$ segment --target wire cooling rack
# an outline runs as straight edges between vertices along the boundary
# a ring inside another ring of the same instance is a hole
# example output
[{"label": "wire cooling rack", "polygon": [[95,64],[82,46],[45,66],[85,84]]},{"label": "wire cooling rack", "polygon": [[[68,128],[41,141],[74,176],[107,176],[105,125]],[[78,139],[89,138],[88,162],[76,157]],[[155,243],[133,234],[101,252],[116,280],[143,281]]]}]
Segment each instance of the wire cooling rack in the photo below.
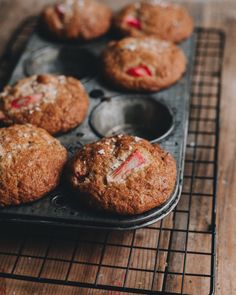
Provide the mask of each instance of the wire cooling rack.
[{"label": "wire cooling rack", "polygon": [[[215,240],[216,228],[215,223],[216,203],[217,167],[219,128],[219,116],[222,62],[224,47],[224,34],[216,29],[198,29],[197,30],[197,46],[194,71],[192,78],[192,94],[190,114],[190,123],[186,153],[184,187],[180,201],[175,210],[164,219],[151,226],[141,229],[123,232],[82,230],[28,226],[18,228],[12,224],[1,224],[0,259],[0,277],[52,284],[73,286],[81,294],[120,294],[124,292],[142,294],[210,294],[214,293],[215,269]],[[1,62],[1,80],[4,81],[18,54],[34,25],[34,21],[30,20],[23,26],[23,30],[19,31],[17,40],[21,45],[14,44],[15,52],[11,50],[13,46],[11,42]]]}]

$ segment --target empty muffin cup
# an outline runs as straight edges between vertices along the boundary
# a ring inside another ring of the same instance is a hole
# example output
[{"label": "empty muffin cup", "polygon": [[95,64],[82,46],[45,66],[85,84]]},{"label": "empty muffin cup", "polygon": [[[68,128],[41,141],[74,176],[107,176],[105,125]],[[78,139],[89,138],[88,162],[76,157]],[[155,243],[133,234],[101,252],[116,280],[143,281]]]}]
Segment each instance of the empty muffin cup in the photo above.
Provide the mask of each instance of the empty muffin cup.
[{"label": "empty muffin cup", "polygon": [[101,137],[119,134],[127,134],[144,138],[150,141],[159,141],[169,135],[173,129],[174,125],[173,114],[169,107],[160,102],[149,97],[141,96],[120,96],[112,98],[110,101],[102,101],[92,112],[90,118],[90,124],[93,130]]},{"label": "empty muffin cup", "polygon": [[68,76],[72,76],[85,82],[91,79],[96,74],[97,70],[97,60],[95,56],[88,50],[83,48],[61,47],[44,47],[33,52],[30,56],[25,63],[25,69],[26,75],[31,75],[47,73],[64,75]]}]

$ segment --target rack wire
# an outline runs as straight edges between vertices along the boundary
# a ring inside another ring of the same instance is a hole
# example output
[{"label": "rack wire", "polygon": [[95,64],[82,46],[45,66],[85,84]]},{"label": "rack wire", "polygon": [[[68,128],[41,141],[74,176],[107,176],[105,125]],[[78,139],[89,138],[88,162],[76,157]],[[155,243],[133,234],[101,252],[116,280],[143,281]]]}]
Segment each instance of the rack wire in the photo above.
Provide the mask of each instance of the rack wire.
[{"label": "rack wire", "polygon": [[[182,195],[179,203],[175,210],[164,219],[146,228],[123,232],[84,230],[26,225],[20,228],[14,224],[2,224],[1,229],[0,254],[0,277],[44,283],[68,286],[74,286],[82,294],[120,294],[124,292],[132,294],[213,294],[215,278],[216,200],[220,100],[222,63],[224,47],[224,34],[219,30],[197,28],[197,46],[192,83],[190,118],[185,166],[185,175]],[[4,55],[0,65],[6,77],[6,68],[11,69],[13,64],[8,61],[14,61],[22,46],[18,46],[17,53]],[[34,25],[32,20],[23,25],[24,30],[17,37],[22,36],[21,41],[26,39]],[[14,45],[10,43],[8,50]]]}]

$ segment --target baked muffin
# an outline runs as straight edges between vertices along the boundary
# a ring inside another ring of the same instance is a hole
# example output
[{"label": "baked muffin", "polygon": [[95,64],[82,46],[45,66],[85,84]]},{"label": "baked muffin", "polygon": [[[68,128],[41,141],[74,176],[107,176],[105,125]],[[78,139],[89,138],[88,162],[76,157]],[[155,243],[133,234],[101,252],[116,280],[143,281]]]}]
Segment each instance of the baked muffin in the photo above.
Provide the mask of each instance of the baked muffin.
[{"label": "baked muffin", "polygon": [[167,1],[161,0],[147,0],[139,3],[134,3],[129,5],[125,7],[115,16],[114,21],[114,25],[117,30],[122,34],[128,36],[134,36],[153,35],[161,39],[170,41],[175,42],[179,42],[185,39],[190,36],[193,30],[193,21],[185,8],[175,4],[171,4]]},{"label": "baked muffin", "polygon": [[13,205],[17,205],[35,200],[40,198],[57,186],[63,167],[67,160],[67,150],[61,145],[59,141],[54,138],[44,130],[28,124],[24,125],[15,125],[8,128],[1,128],[0,131],[0,206]]},{"label": "baked muffin", "polygon": [[65,0],[53,6],[46,7],[42,14],[44,22],[50,31],[56,36],[63,39],[77,39],[88,40],[96,38],[104,34],[109,30],[111,22],[112,14],[111,10],[105,5],[95,0]]},{"label": "baked muffin", "polygon": [[132,90],[147,91],[156,91],[169,86],[178,81],[186,70],[186,59],[184,54],[181,49],[176,46],[172,43],[152,37],[130,37],[117,41],[113,41],[109,43],[103,54],[103,64],[105,76],[116,85],[120,87]]},{"label": "baked muffin", "polygon": [[84,119],[88,110],[89,100],[84,88],[79,80],[71,77],[59,76],[55,76],[46,74],[44,75],[32,76],[18,81],[15,85],[5,87],[4,91],[0,95],[0,120],[7,125],[18,123],[22,124],[29,123],[45,129],[51,134],[55,134],[61,132],[65,132],[79,125]]},{"label": "baked muffin", "polygon": [[105,138],[95,143],[88,144],[78,151],[70,164],[70,181],[78,196],[84,202],[95,208],[104,210],[114,213],[132,215],[142,213],[164,203],[171,195],[174,189],[176,181],[176,163],[172,156],[158,145],[154,145],[143,139],[136,137],[125,135],[119,135],[117,136]]}]

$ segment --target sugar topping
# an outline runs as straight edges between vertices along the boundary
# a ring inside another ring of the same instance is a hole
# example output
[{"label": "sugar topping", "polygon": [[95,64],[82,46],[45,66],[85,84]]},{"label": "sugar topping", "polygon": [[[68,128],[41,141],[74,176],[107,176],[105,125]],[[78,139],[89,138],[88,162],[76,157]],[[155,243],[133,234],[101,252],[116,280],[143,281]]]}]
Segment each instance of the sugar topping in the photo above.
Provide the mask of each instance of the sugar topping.
[{"label": "sugar topping", "polygon": [[[0,131],[0,161],[6,161],[9,163],[11,163],[13,159],[17,159],[19,154],[25,151],[29,151],[31,149],[38,148],[40,143],[45,144],[45,143],[53,148],[53,144],[57,142],[57,140],[46,133],[42,132],[37,132],[30,129],[30,125],[24,125],[19,130],[15,130],[12,134],[8,133],[8,129],[4,128]],[[12,135],[14,137],[13,141]]]},{"label": "sugar topping", "polygon": [[[113,143],[114,143],[114,139],[110,140],[111,139],[108,139],[104,141],[104,143],[108,148],[109,155],[110,154],[112,154],[114,152],[115,146]],[[103,153],[104,150],[103,149],[98,152],[100,154],[105,154],[105,152]]]},{"label": "sugar topping", "polygon": [[[56,100],[57,94],[57,86],[53,83],[44,84],[37,81],[37,76],[33,76],[23,82],[19,82],[16,86],[8,90],[5,96],[8,96],[7,99],[11,107],[9,110],[9,113],[13,113],[18,112],[23,110],[27,110],[30,114],[36,111],[40,111],[41,109],[40,107],[42,103],[49,104],[47,103],[52,103]],[[59,83],[64,83],[64,76],[59,76]],[[12,92],[14,93],[12,96]]]},{"label": "sugar topping", "polygon": [[116,137],[121,138],[125,135],[121,134],[120,134]]},{"label": "sugar topping", "polygon": [[98,154],[102,155],[106,154],[105,153],[104,149],[102,149],[98,151]]},{"label": "sugar topping", "polygon": [[159,40],[151,38],[137,39],[132,38],[128,40],[124,42],[123,40],[123,44],[122,49],[125,49],[131,51],[135,51],[139,49],[150,50],[154,50],[160,53],[162,52],[170,46],[170,43],[167,41]]},{"label": "sugar topping", "polygon": [[6,155],[7,159],[11,160],[13,157],[12,153],[9,153]]},{"label": "sugar topping", "polygon": [[134,43],[129,44],[124,45],[124,47],[122,47],[131,51],[135,51],[137,48],[136,44]]},{"label": "sugar topping", "polygon": [[21,131],[18,131],[18,135],[19,137],[28,138],[29,136],[29,134]]},{"label": "sugar topping", "polygon": [[0,93],[0,99],[5,97],[5,95],[6,97],[8,93],[6,92],[8,91],[2,91],[4,92]]},{"label": "sugar topping", "polygon": [[146,3],[151,5],[155,5],[153,6],[157,5],[165,8],[170,6],[170,5],[169,1],[163,0],[144,0],[141,2]]},{"label": "sugar topping", "polygon": [[79,7],[83,7],[85,3],[84,4],[84,0],[65,0],[67,1],[62,1],[61,3],[57,5],[57,9],[59,6],[60,12],[62,12],[64,14],[72,14],[73,12],[74,5],[78,6]]},{"label": "sugar topping", "polygon": [[138,141],[142,140],[142,138],[135,136],[134,138],[135,142],[140,142]]},{"label": "sugar topping", "polygon": [[63,75],[59,75],[61,76],[58,76],[59,83],[61,84],[65,84],[66,80],[66,77]]}]

